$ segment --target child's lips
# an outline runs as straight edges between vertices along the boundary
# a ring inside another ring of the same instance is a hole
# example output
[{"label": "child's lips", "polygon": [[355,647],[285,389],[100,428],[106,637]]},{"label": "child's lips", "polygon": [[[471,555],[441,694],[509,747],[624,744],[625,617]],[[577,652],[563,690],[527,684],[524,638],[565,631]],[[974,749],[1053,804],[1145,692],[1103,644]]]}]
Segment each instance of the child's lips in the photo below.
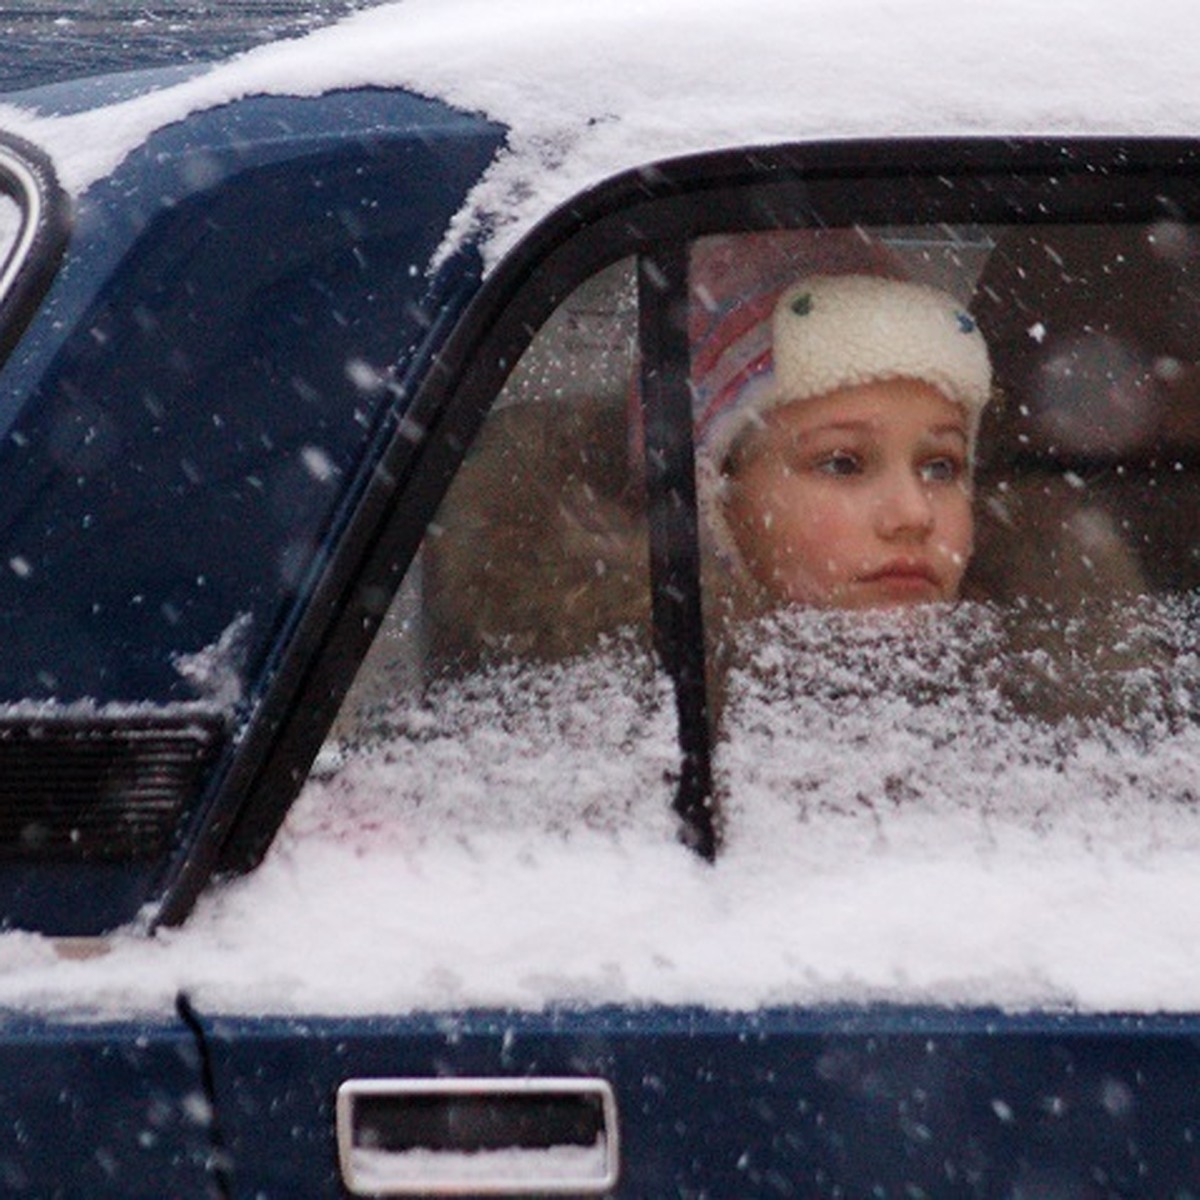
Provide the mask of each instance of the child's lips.
[{"label": "child's lips", "polygon": [[882,585],[891,588],[920,590],[930,588],[940,591],[942,586],[941,578],[935,569],[926,562],[910,560],[895,560],[859,576],[859,583]]}]

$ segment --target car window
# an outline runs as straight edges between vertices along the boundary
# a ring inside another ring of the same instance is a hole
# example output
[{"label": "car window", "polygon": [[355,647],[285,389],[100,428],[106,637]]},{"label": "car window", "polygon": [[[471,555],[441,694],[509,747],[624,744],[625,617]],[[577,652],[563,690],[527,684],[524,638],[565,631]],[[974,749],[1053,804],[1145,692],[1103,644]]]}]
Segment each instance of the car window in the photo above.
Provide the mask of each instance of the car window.
[{"label": "car window", "polygon": [[[702,647],[705,707],[689,716],[656,626],[652,535],[646,489],[658,448],[646,446],[645,381],[676,368],[657,360],[638,316],[638,283],[654,273],[628,259],[582,282],[540,329],[504,385],[429,531],[340,718],[323,763],[402,762],[406,795],[427,810],[440,795],[453,813],[474,788],[510,816],[522,788],[559,797],[533,806],[539,818],[563,827],[601,808],[627,812],[635,778],[614,768],[635,745],[659,806],[675,805],[688,751],[669,744],[698,714],[713,761],[706,789],[726,845],[774,846],[782,811],[802,825],[818,815],[885,820],[893,811],[1014,815],[1019,821],[1128,804],[1150,828],[1188,794],[1171,767],[1191,731],[1198,686],[1192,630],[1198,563],[1189,532],[1197,498],[1193,238],[1189,228],[1156,221],[1116,225],[911,224],[722,232],[689,240],[683,259],[691,452],[695,455],[697,570],[704,619],[686,634]],[[771,310],[795,282],[859,276],[933,289],[989,351],[988,392],[970,452],[972,543],[951,602],[865,612],[786,601],[740,570],[724,507],[730,480],[704,474],[729,388],[753,378]]]},{"label": "car window", "polygon": [[539,820],[567,831],[578,821],[603,827],[625,823],[634,808],[665,824],[670,805],[663,778],[675,767],[675,723],[669,683],[656,668],[650,645],[650,575],[645,493],[633,383],[638,362],[636,269],[624,259],[581,284],[553,313],[515,365],[431,524],[342,711],[324,760],[349,772],[384,769],[397,783],[390,803],[420,806],[424,821],[463,820],[488,827],[527,818],[534,799]]},{"label": "car window", "polygon": [[515,366],[435,519],[343,717],[368,716],[374,703],[415,681],[459,677],[497,662],[546,662],[585,654],[607,634],[644,632],[648,622],[647,556],[643,486],[631,438],[629,397],[636,352],[636,304],[632,264],[623,262],[583,284],[556,311]]},{"label": "car window", "polygon": [[[870,838],[936,817],[944,838],[951,822],[1015,821],[1022,828],[1129,825],[1135,839],[1159,837],[1193,796],[1176,765],[1192,740],[1200,683],[1194,655],[1196,560],[1190,528],[1198,501],[1195,447],[1195,234],[1178,223],[1151,221],[1124,225],[859,227],[841,233],[851,265],[828,245],[814,272],[866,271],[937,288],[949,297],[964,328],[975,326],[988,345],[992,384],[973,451],[973,539],[969,563],[954,603],[862,612],[793,602],[761,587],[734,607],[718,638],[716,774],[730,838],[774,854],[787,823],[847,818]],[[713,256],[731,253],[745,274],[749,241],[723,251],[718,240],[693,248],[692,285],[714,275]]]}]

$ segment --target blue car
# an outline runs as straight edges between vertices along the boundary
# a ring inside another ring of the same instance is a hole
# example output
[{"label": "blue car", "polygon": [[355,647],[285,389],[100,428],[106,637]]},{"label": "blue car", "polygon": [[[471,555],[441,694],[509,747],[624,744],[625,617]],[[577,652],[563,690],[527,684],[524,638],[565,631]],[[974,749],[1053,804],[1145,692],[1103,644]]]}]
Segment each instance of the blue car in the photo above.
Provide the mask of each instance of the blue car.
[{"label": "blue car", "polygon": [[[412,1],[230,61],[57,81],[0,98],[0,1194],[35,1197],[595,1196],[1156,1200],[1200,1195],[1200,979],[1195,977],[1200,415],[1200,141],[1172,65],[1187,59],[1169,3],[1144,47],[1129,16],[1109,14],[1131,62],[1163,66],[1164,129],[1109,94],[1094,112],[1065,84],[1057,133],[1032,136],[1005,95],[991,121],[958,120],[1018,70],[965,57],[934,72],[961,107],[941,124],[905,57],[953,8],[803,20],[756,0],[741,25],[666,3],[563,17],[525,4],[494,28],[476,6]],[[902,380],[947,413],[900,455],[916,484],[872,509],[864,497],[893,454],[889,404],[784,435],[767,515],[744,516],[747,470],[793,408]],[[781,502],[791,486],[847,489],[881,521],[915,505],[903,551],[823,592],[793,570],[850,554],[853,517]],[[883,306],[838,316],[815,361],[789,355],[846,282]],[[863,103],[890,87],[899,116],[831,125],[824,86]],[[891,39],[899,66],[829,66],[822,56]],[[738,60],[707,109],[711,64]],[[957,533],[937,532],[937,504],[958,515]],[[1070,26],[1041,13],[1043,45]]]}]

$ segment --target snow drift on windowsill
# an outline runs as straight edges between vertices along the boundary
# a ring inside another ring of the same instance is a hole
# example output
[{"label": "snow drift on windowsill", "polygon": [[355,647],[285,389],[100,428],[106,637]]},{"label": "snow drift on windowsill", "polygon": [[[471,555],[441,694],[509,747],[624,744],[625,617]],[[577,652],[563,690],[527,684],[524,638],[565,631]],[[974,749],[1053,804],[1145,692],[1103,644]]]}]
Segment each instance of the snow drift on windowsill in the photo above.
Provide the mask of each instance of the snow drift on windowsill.
[{"label": "snow drift on windowsill", "polygon": [[966,606],[905,630],[808,613],[769,631],[730,675],[718,772],[729,796],[725,852],[714,868],[677,845],[669,810],[674,739],[670,690],[626,647],[554,668],[501,668],[385,711],[374,742],[310,782],[258,872],[210,890],[185,928],[147,940],[133,932],[116,935],[106,956],[60,962],[47,940],[18,934],[0,940],[0,1005],[89,1014],[167,1011],[182,988],[204,1009],[229,1013],[364,1014],[492,1006],[701,1004],[725,1009],[876,1002],[1149,1012],[1200,1009],[1200,958],[1194,951],[1200,904],[1200,818],[1193,779],[1200,738],[1189,717],[1200,696],[1200,664],[1191,645],[1192,613],[1176,611],[1146,625],[1148,645],[1172,646],[1172,689],[1159,689],[1134,640],[1128,659],[1115,638],[1102,645],[1102,709],[1044,720],[1035,681],[1054,677],[1044,649],[997,651],[999,631],[987,612]]}]

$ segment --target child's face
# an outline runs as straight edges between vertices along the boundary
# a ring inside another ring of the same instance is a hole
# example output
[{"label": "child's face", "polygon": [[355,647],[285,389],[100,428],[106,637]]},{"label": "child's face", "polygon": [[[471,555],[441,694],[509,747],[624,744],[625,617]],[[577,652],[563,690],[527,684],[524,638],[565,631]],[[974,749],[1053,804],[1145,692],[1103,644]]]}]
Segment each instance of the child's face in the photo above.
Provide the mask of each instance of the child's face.
[{"label": "child's face", "polygon": [[777,599],[825,608],[889,607],[955,599],[972,549],[973,524],[971,509],[967,419],[962,409],[928,384],[911,380],[892,380],[859,386],[775,408],[739,444],[730,459],[726,515],[739,549],[754,578]]}]

